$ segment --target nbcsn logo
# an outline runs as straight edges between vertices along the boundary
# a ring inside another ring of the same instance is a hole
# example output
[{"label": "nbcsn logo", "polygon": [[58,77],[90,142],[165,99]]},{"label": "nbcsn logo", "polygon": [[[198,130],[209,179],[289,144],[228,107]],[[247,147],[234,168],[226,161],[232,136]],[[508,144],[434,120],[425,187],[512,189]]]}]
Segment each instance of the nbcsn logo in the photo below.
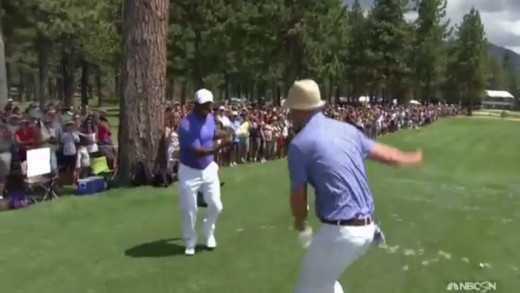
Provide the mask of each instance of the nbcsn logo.
[{"label": "nbcsn logo", "polygon": [[479,282],[469,282],[465,281],[467,282],[451,282],[447,285],[447,289],[448,291],[471,292],[476,292],[483,293],[495,291],[497,290],[497,287],[496,282],[485,281]]}]

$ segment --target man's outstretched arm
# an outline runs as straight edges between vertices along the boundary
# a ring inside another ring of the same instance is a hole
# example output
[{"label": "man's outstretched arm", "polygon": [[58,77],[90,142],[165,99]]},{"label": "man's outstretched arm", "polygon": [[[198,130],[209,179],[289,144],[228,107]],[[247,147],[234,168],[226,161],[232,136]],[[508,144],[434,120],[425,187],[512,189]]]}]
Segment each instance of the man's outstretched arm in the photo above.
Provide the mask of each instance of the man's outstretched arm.
[{"label": "man's outstretched arm", "polygon": [[423,158],[422,151],[408,152],[404,152],[396,148],[383,144],[378,143],[373,146],[371,152],[367,155],[372,160],[388,164],[406,167],[414,167],[422,165]]},{"label": "man's outstretched arm", "polygon": [[361,132],[359,132],[359,138],[363,154],[367,157],[372,160],[391,165],[407,167],[413,167],[420,166],[423,160],[422,151],[409,152],[405,152],[391,146],[379,143],[372,140],[368,138]]}]

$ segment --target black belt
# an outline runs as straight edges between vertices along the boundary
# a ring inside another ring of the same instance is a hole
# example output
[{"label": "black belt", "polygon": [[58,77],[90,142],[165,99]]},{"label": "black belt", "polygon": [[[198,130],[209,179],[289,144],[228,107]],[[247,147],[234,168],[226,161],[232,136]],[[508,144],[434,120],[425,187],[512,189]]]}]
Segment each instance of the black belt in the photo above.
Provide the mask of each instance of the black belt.
[{"label": "black belt", "polygon": [[339,220],[334,220],[336,221],[328,220],[323,220],[321,221],[322,223],[336,226],[364,226],[369,225],[373,222],[371,218],[365,218],[363,219],[359,219]]}]

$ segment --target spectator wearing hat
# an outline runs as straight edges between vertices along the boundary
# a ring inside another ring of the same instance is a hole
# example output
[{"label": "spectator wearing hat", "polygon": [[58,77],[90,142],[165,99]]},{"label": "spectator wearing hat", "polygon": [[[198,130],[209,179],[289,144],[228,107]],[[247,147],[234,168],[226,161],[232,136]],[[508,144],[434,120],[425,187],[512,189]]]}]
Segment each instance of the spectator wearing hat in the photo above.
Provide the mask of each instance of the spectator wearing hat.
[{"label": "spectator wearing hat", "polygon": [[18,130],[14,134],[15,142],[18,148],[18,153],[20,162],[26,162],[26,155],[27,150],[33,148],[37,144],[37,140],[39,136],[39,130],[36,124],[36,119],[29,117],[24,117],[20,119],[20,125]]},{"label": "spectator wearing hat", "polygon": [[76,185],[78,178],[78,173],[81,166],[78,157],[78,146],[80,142],[80,138],[77,129],[76,123],[71,119],[67,120],[69,121],[65,121],[63,128],[63,132],[60,138],[62,149],[62,153],[61,162],[63,170],[65,174],[72,174],[72,182]]},{"label": "spectator wearing hat", "polygon": [[248,113],[247,109],[243,109],[241,115],[241,123],[239,128],[236,134],[238,138],[239,142],[239,151],[238,156],[239,162],[244,163],[248,162],[248,157],[250,150],[250,134],[251,124],[249,120]]},{"label": "spectator wearing hat", "polygon": [[268,116],[266,116],[264,122],[265,120],[265,122],[262,129],[263,135],[264,145],[262,162],[265,162],[266,160],[270,160],[272,159],[272,155],[274,152],[274,133],[273,120]]},{"label": "spectator wearing hat", "polygon": [[102,113],[97,120],[97,129],[98,133],[97,135],[98,139],[98,143],[99,149],[102,154],[106,156],[107,160],[112,167],[112,168],[116,168],[117,164],[117,150],[114,146],[112,139],[112,134],[110,124],[106,116]]},{"label": "spectator wearing hat", "polygon": [[90,172],[90,159],[94,154],[99,152],[99,148],[97,142],[97,128],[95,124],[93,115],[88,115],[85,120],[80,126],[78,134],[80,138],[80,145],[78,151],[78,162],[80,166],[80,171],[79,178],[87,177]]},{"label": "spectator wearing hat", "polygon": [[179,151],[179,142],[177,130],[180,121],[180,117],[178,113],[169,113],[166,120],[165,135],[166,156],[167,160],[167,168],[170,174],[176,173],[178,168],[177,163],[178,165]]},{"label": "spectator wearing hat", "polygon": [[239,138],[237,132],[239,131],[241,123],[241,120],[239,116],[237,111],[232,111],[231,114],[231,129],[232,129],[234,133],[233,140],[233,144],[230,151],[230,166],[232,167],[236,166],[239,161]]},{"label": "spectator wearing hat", "polygon": [[43,124],[40,130],[40,139],[41,147],[46,147],[50,148],[51,152],[51,171],[56,172],[58,168],[57,158],[56,153],[59,147],[57,135],[56,131],[53,126],[53,117],[46,115],[43,120]]},{"label": "spectator wearing hat", "polygon": [[231,122],[227,115],[225,114],[230,114],[225,112],[227,112],[225,107],[224,106],[220,106],[218,109],[218,113],[216,117],[218,121],[219,122],[220,122],[223,128],[227,128],[231,127]]},{"label": "spectator wearing hat", "polygon": [[261,133],[260,124],[258,118],[254,114],[251,116],[250,123],[250,158],[252,162],[257,162],[259,159],[259,154],[261,143]]},{"label": "spectator wearing hat", "polygon": [[[364,164],[365,157],[381,162],[401,166],[416,166],[422,164],[422,152],[406,153],[371,140],[353,126],[324,116],[321,111],[325,104],[321,97],[319,87],[314,80],[304,80],[295,82],[289,91],[286,104],[290,111],[294,126],[299,132],[291,143],[288,155],[288,163],[291,186],[291,207],[294,218],[294,227],[298,232],[303,245],[307,248],[302,270],[296,290],[297,293],[323,292],[343,292],[340,283],[336,280],[345,270],[368,250],[373,242],[385,241],[382,233],[373,220],[374,206],[372,194],[369,187]],[[308,183],[314,187],[316,200],[316,216],[323,224],[313,240],[312,230],[306,222],[308,212],[307,189]]]}]

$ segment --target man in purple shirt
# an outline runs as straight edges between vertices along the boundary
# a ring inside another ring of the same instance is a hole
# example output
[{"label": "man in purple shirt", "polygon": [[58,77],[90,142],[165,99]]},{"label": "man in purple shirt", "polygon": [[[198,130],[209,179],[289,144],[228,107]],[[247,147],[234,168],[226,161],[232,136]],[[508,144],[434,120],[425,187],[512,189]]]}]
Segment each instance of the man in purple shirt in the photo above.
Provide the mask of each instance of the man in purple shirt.
[{"label": "man in purple shirt", "polygon": [[[337,281],[346,268],[367,251],[369,245],[383,238],[381,230],[373,223],[374,204],[365,170],[364,161],[367,157],[377,161],[400,166],[413,166],[420,165],[422,161],[422,152],[405,153],[391,147],[372,141],[352,125],[328,118],[322,114],[321,109],[325,103],[321,99],[319,86],[312,80],[296,81],[290,90],[285,104],[291,111],[293,126],[297,134],[291,142],[288,152],[288,162],[291,185],[291,203],[295,229],[300,232],[300,238],[307,250],[302,271],[296,293],[343,293],[342,287]],[[315,204],[317,217],[324,224],[312,240],[312,230],[305,222],[308,210],[307,199],[307,184],[313,185],[315,192]]]},{"label": "man in purple shirt", "polygon": [[194,255],[197,242],[197,234],[195,230],[198,209],[197,200],[197,194],[201,192],[207,205],[207,214],[203,224],[203,234],[207,248],[214,249],[217,245],[214,234],[216,221],[223,208],[220,193],[220,181],[218,175],[219,166],[214,162],[214,155],[222,148],[228,146],[232,143],[232,137],[229,133],[216,130],[214,117],[211,115],[213,102],[213,95],[208,89],[200,89],[195,94],[195,104],[192,112],[182,119],[179,125],[178,132],[180,151],[180,162],[178,174],[183,224],[183,236],[186,243],[185,254],[189,256]]}]

